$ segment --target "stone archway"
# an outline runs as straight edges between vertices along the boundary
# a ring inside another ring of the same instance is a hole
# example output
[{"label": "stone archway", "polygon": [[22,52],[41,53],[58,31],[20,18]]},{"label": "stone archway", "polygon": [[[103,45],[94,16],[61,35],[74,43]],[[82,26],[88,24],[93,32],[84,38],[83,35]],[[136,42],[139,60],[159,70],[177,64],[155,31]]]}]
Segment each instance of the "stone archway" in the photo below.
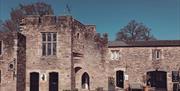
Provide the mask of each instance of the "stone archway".
[{"label": "stone archway", "polygon": [[81,76],[83,73],[84,72],[82,68],[78,66],[74,68],[75,72],[75,88],[76,88],[80,90],[81,88]]},{"label": "stone archway", "polygon": [[90,86],[90,78],[88,73],[86,72],[84,72],[81,78],[81,85],[82,89],[86,89],[89,90]]},{"label": "stone archway", "polygon": [[[83,91],[82,84],[82,76],[84,75],[86,78],[88,73],[89,82],[88,80],[88,89],[89,91],[91,87],[90,86],[90,77],[89,72],[85,69],[81,68],[83,67],[79,65],[78,66],[76,65],[74,69],[75,71],[75,84],[76,82],[75,88],[76,88],[81,91],[82,89]],[[85,76],[85,74],[86,74],[86,75]]]}]

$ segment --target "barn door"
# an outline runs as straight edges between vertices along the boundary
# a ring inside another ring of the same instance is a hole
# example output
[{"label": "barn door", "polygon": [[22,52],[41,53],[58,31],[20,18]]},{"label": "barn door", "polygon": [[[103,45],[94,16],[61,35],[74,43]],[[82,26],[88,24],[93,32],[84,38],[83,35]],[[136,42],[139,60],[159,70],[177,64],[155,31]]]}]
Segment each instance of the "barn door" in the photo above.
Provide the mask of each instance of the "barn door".
[{"label": "barn door", "polygon": [[150,85],[152,87],[157,87],[155,88],[161,90],[166,91],[167,89],[167,74],[166,76],[167,73],[163,71],[149,71],[151,72],[147,72],[148,77],[149,77],[148,81],[148,85]]},{"label": "barn door", "polygon": [[122,71],[116,71],[116,86],[122,88],[124,88],[124,72]]}]

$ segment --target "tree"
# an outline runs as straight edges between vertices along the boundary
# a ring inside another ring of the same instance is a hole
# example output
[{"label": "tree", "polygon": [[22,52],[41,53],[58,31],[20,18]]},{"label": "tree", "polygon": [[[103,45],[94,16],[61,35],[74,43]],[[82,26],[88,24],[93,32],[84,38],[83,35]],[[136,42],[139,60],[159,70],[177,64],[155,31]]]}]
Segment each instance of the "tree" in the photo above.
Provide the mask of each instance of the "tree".
[{"label": "tree", "polygon": [[3,24],[6,29],[12,31],[18,31],[18,28],[21,21],[25,16],[30,15],[41,15],[39,16],[47,15],[51,15],[55,14],[53,12],[53,10],[50,5],[43,2],[38,2],[36,3],[24,5],[23,4],[19,4],[19,6],[14,9],[14,7],[12,10],[10,14],[11,18],[10,20],[6,20]]},{"label": "tree", "polygon": [[3,31],[3,22],[4,21],[0,20],[0,32]]},{"label": "tree", "polygon": [[127,25],[118,32],[116,36],[116,40],[118,41],[122,41],[129,42],[129,41],[131,42],[138,41],[142,41],[155,40],[154,36],[150,33],[151,30],[147,27],[141,23],[136,22],[135,20],[131,20],[128,24],[129,25]]}]

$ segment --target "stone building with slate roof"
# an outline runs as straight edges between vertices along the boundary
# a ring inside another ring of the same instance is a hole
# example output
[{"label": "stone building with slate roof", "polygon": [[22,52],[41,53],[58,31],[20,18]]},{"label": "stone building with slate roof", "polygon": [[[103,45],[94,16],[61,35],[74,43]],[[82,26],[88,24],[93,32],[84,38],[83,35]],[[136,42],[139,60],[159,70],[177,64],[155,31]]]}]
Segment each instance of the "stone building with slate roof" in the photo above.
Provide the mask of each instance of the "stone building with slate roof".
[{"label": "stone building with slate roof", "polygon": [[154,91],[176,91],[178,90],[174,90],[178,88],[180,68],[180,40],[158,40],[154,41],[147,41],[127,42],[128,43],[115,41],[113,42],[109,42],[108,47],[110,58],[108,68],[112,70],[113,71],[109,71],[111,75],[115,80],[116,84],[116,86],[123,88],[131,87],[140,89],[140,87],[144,86],[148,86]]},{"label": "stone building with slate roof", "polygon": [[179,76],[180,66],[180,41],[178,40],[149,41],[145,42],[144,41],[132,42],[112,41],[108,42],[108,38],[107,34],[100,35],[100,34],[96,32],[96,28],[95,25],[87,25],[83,24],[70,16],[56,16],[47,15],[43,16],[28,16],[22,20],[19,32],[0,32],[0,91],[78,91],[117,91],[125,89],[143,89],[143,87],[148,86],[152,90],[171,91],[178,87]]}]

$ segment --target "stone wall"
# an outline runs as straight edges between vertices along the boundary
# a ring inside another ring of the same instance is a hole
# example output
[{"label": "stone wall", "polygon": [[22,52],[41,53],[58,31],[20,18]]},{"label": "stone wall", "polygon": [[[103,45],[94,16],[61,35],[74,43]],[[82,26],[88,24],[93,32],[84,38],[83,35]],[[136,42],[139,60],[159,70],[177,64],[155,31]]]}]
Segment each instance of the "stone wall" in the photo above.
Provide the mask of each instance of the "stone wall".
[{"label": "stone wall", "polygon": [[[67,26],[70,21],[71,17],[65,17],[45,16],[41,17],[37,16],[29,16],[23,20],[21,26],[21,33],[25,36],[26,36],[26,81],[26,91],[29,91],[30,81],[30,73],[33,72],[38,72],[40,76],[39,84],[40,88],[39,86],[40,91],[48,91],[49,89],[49,73],[52,72],[58,72],[59,76],[59,90],[61,91],[67,89],[71,89],[71,73],[72,69],[71,64],[71,28],[68,26]],[[43,32],[56,32],[57,34],[57,49],[56,47],[57,52],[56,56],[42,56],[42,37],[41,33]],[[41,78],[44,74],[45,78],[44,80]]]},{"label": "stone wall", "polygon": [[[107,36],[100,37],[98,33],[96,33],[96,29],[95,25],[86,25],[82,24],[76,20],[74,20],[73,23],[73,51],[74,55],[73,57],[74,69],[79,68],[76,72],[75,75],[75,84],[77,89],[81,91],[82,90],[82,84],[81,82],[83,73],[87,72],[86,73],[90,76],[90,84],[89,88],[90,90],[94,90],[98,88],[102,88],[107,90],[107,82],[108,80],[106,74],[105,55],[107,48]],[[99,80],[100,79],[102,80]]]},{"label": "stone wall", "polygon": [[[47,91],[48,89],[48,73],[54,71],[59,73],[60,74],[59,79],[60,79],[59,84],[60,91],[65,90],[67,90],[77,88],[80,90],[82,89],[81,84],[81,77],[84,72],[88,73],[90,77],[90,90],[94,90],[99,87],[103,87],[105,90],[107,86],[107,81],[105,72],[106,70],[105,64],[107,49],[107,35],[104,35],[104,37],[100,37],[96,32],[95,27],[94,25],[85,25],[74,19],[70,16],[62,16],[58,17],[54,16],[42,16],[44,17],[36,16],[29,16],[22,20],[20,32],[26,36],[26,42],[27,48],[26,53],[27,57],[26,68],[26,91],[29,91],[29,77],[30,72],[39,72],[41,76],[43,73],[46,77],[46,78],[45,82],[40,80],[40,90]],[[57,42],[57,55],[54,57],[42,57],[41,31],[42,32],[57,32],[58,41]],[[82,69],[76,72],[75,74],[75,69],[76,67],[80,67]],[[98,79],[103,78],[102,81]]]},{"label": "stone wall", "polygon": [[[157,70],[159,71],[163,71],[167,72],[167,87],[168,91],[172,91],[172,85],[173,87],[172,80],[172,71],[178,71],[178,70],[180,67],[180,47],[179,46],[175,47],[125,47],[109,48],[109,59],[110,57],[111,53],[110,51],[113,50],[119,50],[121,55],[119,60],[114,60],[108,59],[110,60],[109,63],[109,75],[115,78],[116,78],[116,73],[114,73],[118,70],[123,70],[126,76],[128,75],[128,79],[125,80],[125,88],[126,88],[132,83],[138,83],[143,84],[143,76],[147,74],[148,71],[153,71]],[[159,60],[153,60],[153,58],[152,54],[154,49],[160,49],[161,51],[161,59]],[[157,61],[158,61],[158,64],[156,63],[153,62]]]},{"label": "stone wall", "polygon": [[[0,32],[0,41],[3,41],[3,52],[1,56],[0,54],[0,63],[1,77],[0,90],[3,91],[21,91],[17,89],[20,87],[17,85],[21,85],[21,88],[24,90],[25,85],[20,84],[25,82],[18,82],[21,80],[25,81],[23,80],[25,79],[22,79],[26,77],[22,77],[25,73],[24,68],[22,70],[21,66],[23,67],[23,65],[22,65],[18,65],[22,63],[19,62],[22,62],[21,59],[19,59],[17,55],[21,56],[23,58],[25,57],[18,52],[23,51],[25,50],[21,50],[22,48],[21,46],[21,49],[18,43],[19,39],[19,35],[20,36],[22,35],[16,32]],[[25,42],[21,42],[20,45],[21,45]],[[17,72],[19,71],[23,73],[21,73]],[[19,78],[20,75],[22,78]],[[20,39],[23,40],[23,38]],[[18,73],[20,74],[17,74]]]},{"label": "stone wall", "polygon": [[[81,91],[86,90],[82,88],[82,74],[87,73],[90,81],[89,84],[89,90],[93,90],[102,89],[106,91],[108,90],[118,88],[114,85],[116,85],[116,71],[124,71],[124,88],[128,88],[130,83],[137,83],[145,85],[143,77],[150,71],[162,71],[167,72],[167,87],[168,91],[172,91],[172,71],[177,71],[180,67],[180,46],[171,46],[167,47],[163,46],[151,47],[137,47],[133,46],[127,47],[108,47],[108,37],[106,33],[102,36],[96,32],[96,25],[86,25],[76,20],[70,16],[53,16],[47,15],[42,17],[38,16],[28,16],[22,20],[19,33],[15,32],[8,32],[0,33],[0,40],[3,40],[3,55],[0,55],[0,68],[2,76],[0,87],[0,91],[30,91],[30,73],[35,72],[39,73],[39,91],[49,91],[49,74],[52,72],[57,72],[59,77],[58,83],[59,91],[68,90],[74,90],[75,88]],[[56,55],[46,56],[42,55],[42,32],[53,32],[57,33],[57,40]],[[120,58],[117,60],[110,60],[111,50],[119,50],[120,54]],[[153,60],[153,51],[159,49],[161,52],[160,60]],[[13,67],[10,67],[10,64],[13,64]]]}]

